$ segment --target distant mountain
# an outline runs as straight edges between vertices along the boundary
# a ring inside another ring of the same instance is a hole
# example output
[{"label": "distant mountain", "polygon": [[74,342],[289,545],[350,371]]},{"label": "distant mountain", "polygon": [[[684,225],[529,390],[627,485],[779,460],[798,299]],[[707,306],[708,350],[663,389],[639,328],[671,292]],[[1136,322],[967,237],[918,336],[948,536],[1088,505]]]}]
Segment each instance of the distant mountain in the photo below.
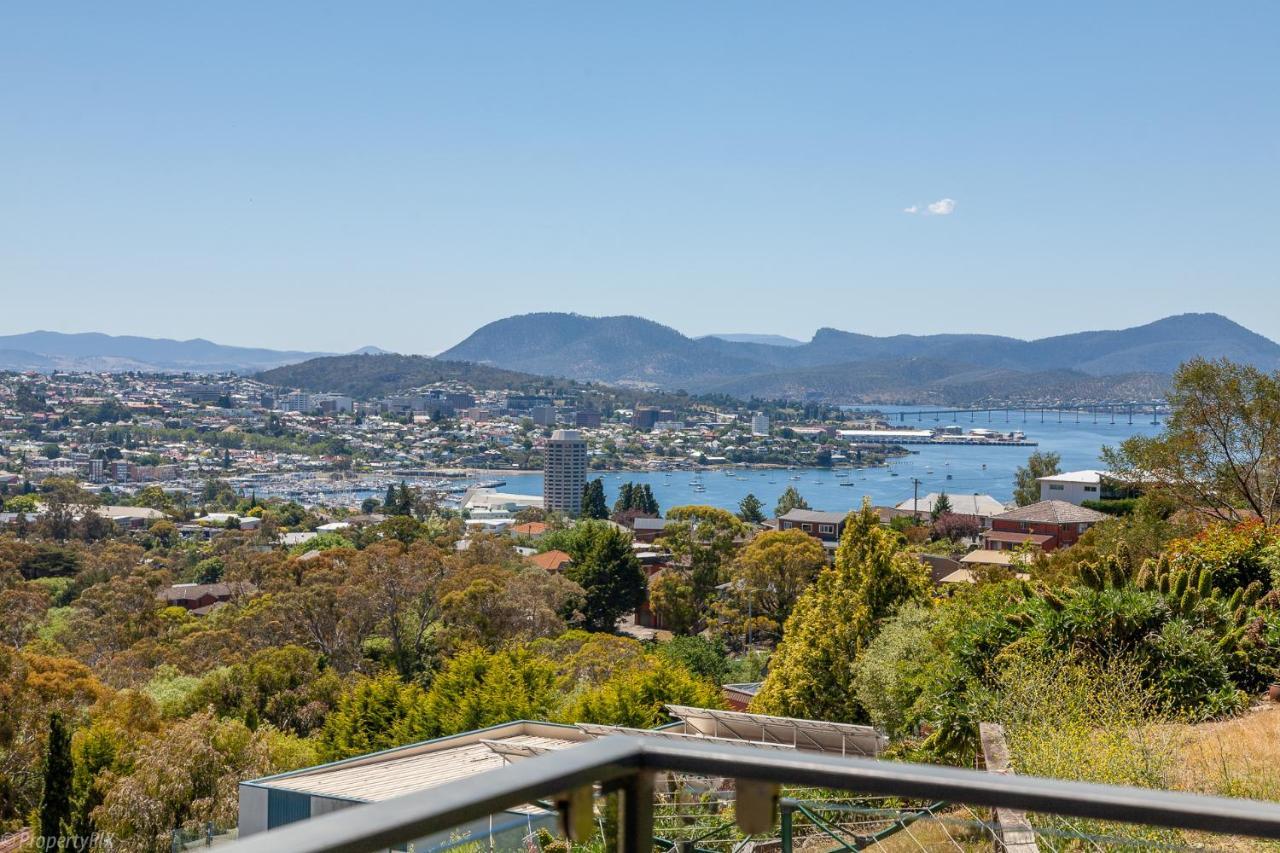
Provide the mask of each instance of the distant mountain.
[{"label": "distant mountain", "polygon": [[1195,356],[1226,357],[1271,370],[1280,369],[1280,345],[1217,314],[1185,314],[1124,330],[1084,332],[1029,341],[1004,336],[965,334],[870,336],[823,327],[808,342],[787,347],[761,341],[759,336],[711,336],[694,339],[649,320],[629,316],[594,318],[571,314],[545,313],[516,316],[485,325],[441,357],[592,381],[749,396],[805,398],[841,402],[862,402],[870,396],[935,402],[946,396],[986,396],[1003,388],[1036,391],[1042,398],[1127,399],[1141,390],[1161,394],[1168,377],[1180,363]]},{"label": "distant mountain", "polygon": [[278,387],[340,393],[359,398],[379,397],[426,385],[450,381],[463,381],[480,390],[513,388],[532,383],[548,383],[547,379],[525,373],[472,363],[442,360],[425,356],[379,353],[320,357],[299,363],[275,368],[256,374],[256,379]]},{"label": "distant mountain", "polygon": [[781,335],[767,334],[732,333],[730,334],[716,334],[704,336],[706,338],[714,338],[732,342],[761,344],[765,345],[790,347],[803,345],[803,341]]},{"label": "distant mountain", "polygon": [[599,384],[537,375],[468,362],[446,360],[424,356],[384,353],[322,357],[261,372],[253,378],[281,388],[342,393],[361,399],[378,398],[444,382],[463,382],[478,391],[509,390],[555,398],[572,394],[580,404],[597,411],[640,405],[671,407],[687,402],[687,398],[661,392],[614,388]]},{"label": "distant mountain", "polygon": [[726,377],[754,372],[760,365],[751,358],[719,353],[708,342],[691,339],[668,327],[646,319],[631,316],[596,318],[560,313],[538,313],[507,318],[482,327],[458,345],[441,354],[439,358],[474,362],[547,375],[563,376],[584,381],[601,381],[614,384],[643,384],[671,388],[709,385]]},{"label": "distant mountain", "polygon": [[71,334],[46,331],[38,331],[23,334],[0,336],[0,369],[21,370],[167,371],[218,372],[249,372],[313,358],[324,353],[288,351],[220,345],[204,339],[178,340],[86,333]]}]

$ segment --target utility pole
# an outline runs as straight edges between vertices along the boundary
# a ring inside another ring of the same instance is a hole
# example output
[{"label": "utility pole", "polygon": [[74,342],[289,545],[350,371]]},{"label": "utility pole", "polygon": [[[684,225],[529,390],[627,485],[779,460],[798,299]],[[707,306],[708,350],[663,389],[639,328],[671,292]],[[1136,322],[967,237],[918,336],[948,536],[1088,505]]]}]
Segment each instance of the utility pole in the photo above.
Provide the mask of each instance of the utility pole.
[{"label": "utility pole", "polygon": [[913,478],[913,520],[919,521],[918,500],[918,490],[921,480],[917,478]]}]

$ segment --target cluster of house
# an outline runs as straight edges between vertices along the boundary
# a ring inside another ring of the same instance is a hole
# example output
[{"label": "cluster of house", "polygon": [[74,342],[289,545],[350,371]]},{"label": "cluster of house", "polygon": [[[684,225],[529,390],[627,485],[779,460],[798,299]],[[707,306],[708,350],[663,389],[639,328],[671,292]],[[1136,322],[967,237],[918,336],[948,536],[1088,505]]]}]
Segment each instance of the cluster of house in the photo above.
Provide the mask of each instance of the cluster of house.
[{"label": "cluster of house", "polygon": [[[1023,553],[1029,549],[1045,552],[1071,546],[1093,525],[1109,517],[1079,504],[1098,498],[1106,473],[1098,471],[1078,471],[1039,479],[1042,500],[1027,506],[1009,507],[989,495],[946,495],[952,513],[967,517],[977,532],[972,544],[978,546],[960,558],[923,554],[917,557],[928,566],[933,581],[938,584],[975,583],[978,568],[995,566],[1017,570]],[[847,513],[794,508],[783,515],[765,522],[762,529],[799,530],[819,540],[832,558],[839,545],[848,517]],[[632,536],[636,556],[650,578],[669,566],[669,556],[654,543],[669,523],[668,519],[639,516],[623,520]],[[944,495],[933,493],[890,507],[873,507],[884,525],[903,517],[926,521]],[[572,556],[564,551],[522,548],[528,562],[547,571],[561,572],[572,564]],[[541,522],[518,524],[504,516],[501,529],[527,540],[538,540],[549,528]],[[636,628],[663,629],[662,619],[645,602],[634,615]],[[508,495],[499,500],[521,497]]]}]

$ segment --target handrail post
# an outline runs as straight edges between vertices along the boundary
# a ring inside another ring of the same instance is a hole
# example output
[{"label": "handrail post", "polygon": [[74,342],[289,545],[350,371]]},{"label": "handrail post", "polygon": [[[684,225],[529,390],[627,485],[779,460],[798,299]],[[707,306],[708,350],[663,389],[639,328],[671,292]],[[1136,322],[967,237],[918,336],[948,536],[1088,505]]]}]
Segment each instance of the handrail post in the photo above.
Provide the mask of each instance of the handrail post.
[{"label": "handrail post", "polygon": [[780,821],[780,841],[781,853],[792,853],[793,842],[792,837],[793,823],[794,801],[785,798],[779,801]]},{"label": "handrail post", "polygon": [[653,810],[654,782],[652,771],[641,770],[634,773],[623,782],[619,792],[618,853],[650,853],[653,849]]},{"label": "handrail post", "polygon": [[[999,853],[1039,853],[1034,828],[1023,810],[996,807],[994,811],[993,826],[995,838],[995,850]],[[979,723],[979,732],[985,767],[988,772],[1013,775],[1003,727],[999,723]]]}]

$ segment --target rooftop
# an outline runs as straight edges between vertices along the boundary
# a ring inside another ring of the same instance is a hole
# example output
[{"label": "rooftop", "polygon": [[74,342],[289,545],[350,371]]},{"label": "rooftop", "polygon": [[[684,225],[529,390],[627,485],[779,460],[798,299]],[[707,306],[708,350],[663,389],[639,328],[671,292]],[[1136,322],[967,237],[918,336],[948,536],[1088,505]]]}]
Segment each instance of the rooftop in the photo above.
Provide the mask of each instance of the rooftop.
[{"label": "rooftop", "polygon": [[567,565],[572,563],[571,555],[561,550],[551,550],[533,555],[527,558],[527,562],[549,572],[561,571]]},{"label": "rooftop", "polygon": [[819,511],[804,509],[792,509],[778,519],[794,522],[803,523],[842,524],[847,517],[847,513]]},{"label": "rooftop", "polygon": [[1096,523],[1110,518],[1105,514],[1060,500],[1048,500],[1017,508],[993,517],[1003,521],[1019,521],[1058,524],[1083,523]]},{"label": "rooftop", "polygon": [[931,513],[935,504],[945,494],[953,512],[958,514],[991,517],[1007,511],[1005,505],[990,495],[979,494],[930,493],[919,498],[918,505],[913,498],[905,500],[898,504],[896,509],[910,512],[914,510],[924,513]]},{"label": "rooftop", "polygon": [[1099,484],[1103,477],[1110,476],[1110,472],[1095,470],[1079,470],[1081,471],[1065,472],[1043,477],[1037,478],[1038,482],[1072,483],[1089,484],[1094,485]]}]

